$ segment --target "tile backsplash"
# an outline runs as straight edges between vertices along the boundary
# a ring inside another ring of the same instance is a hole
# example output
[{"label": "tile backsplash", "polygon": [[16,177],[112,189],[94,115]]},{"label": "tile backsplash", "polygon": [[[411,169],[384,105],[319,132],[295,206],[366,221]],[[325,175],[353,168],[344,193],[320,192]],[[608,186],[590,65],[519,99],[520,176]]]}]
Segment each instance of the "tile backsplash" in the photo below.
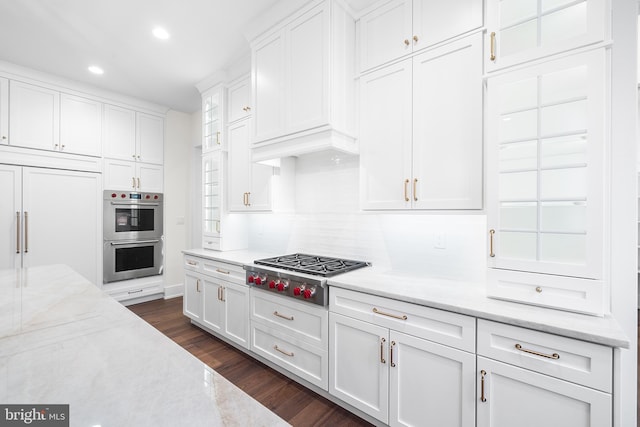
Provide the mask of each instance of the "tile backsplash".
[{"label": "tile backsplash", "polygon": [[359,206],[359,171],[358,158],[332,153],[319,153],[298,158],[295,163],[295,213],[277,213],[252,215],[250,219],[249,248],[257,250],[275,253],[305,252],[367,261],[379,268],[399,274],[414,274],[477,281],[484,277],[486,269],[486,216],[478,212],[443,213],[420,211],[360,211]]}]

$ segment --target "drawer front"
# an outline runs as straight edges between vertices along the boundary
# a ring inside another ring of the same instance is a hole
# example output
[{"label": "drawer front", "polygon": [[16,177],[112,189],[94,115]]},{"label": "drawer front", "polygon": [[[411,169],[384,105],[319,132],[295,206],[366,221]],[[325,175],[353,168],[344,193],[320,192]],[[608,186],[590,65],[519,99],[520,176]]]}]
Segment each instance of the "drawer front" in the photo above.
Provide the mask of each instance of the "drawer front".
[{"label": "drawer front", "polygon": [[184,268],[187,270],[199,272],[215,278],[226,280],[239,284],[245,284],[245,272],[242,266],[190,255],[184,255]]},{"label": "drawer front", "polygon": [[574,339],[485,320],[478,319],[478,354],[486,357],[538,372],[610,393],[612,389],[612,364],[613,350],[609,347]]},{"label": "drawer front", "polygon": [[334,287],[329,288],[330,311],[375,324],[394,330],[470,352],[475,352],[475,318],[432,308]]},{"label": "drawer front", "polygon": [[202,246],[204,249],[215,250],[220,250],[221,248],[221,241],[219,237],[214,237],[204,236],[202,242]]},{"label": "drawer front", "polygon": [[326,350],[328,345],[328,313],[326,309],[309,304],[304,304],[285,297],[270,294],[266,292],[251,288],[251,318],[255,321],[292,336],[299,340]]},{"label": "drawer front", "polygon": [[201,272],[202,270],[202,263],[203,259],[201,258],[195,257],[188,255],[184,255],[183,263],[184,265],[185,270],[187,270],[197,272]]},{"label": "drawer front", "polygon": [[309,346],[279,331],[256,322],[252,320],[251,334],[252,340],[250,349],[257,354],[326,391],[328,390],[328,351]]},{"label": "drawer front", "polygon": [[487,277],[487,295],[492,298],[501,299],[534,305],[600,316],[604,314],[604,286],[602,281],[595,280],[521,272],[488,268]]}]

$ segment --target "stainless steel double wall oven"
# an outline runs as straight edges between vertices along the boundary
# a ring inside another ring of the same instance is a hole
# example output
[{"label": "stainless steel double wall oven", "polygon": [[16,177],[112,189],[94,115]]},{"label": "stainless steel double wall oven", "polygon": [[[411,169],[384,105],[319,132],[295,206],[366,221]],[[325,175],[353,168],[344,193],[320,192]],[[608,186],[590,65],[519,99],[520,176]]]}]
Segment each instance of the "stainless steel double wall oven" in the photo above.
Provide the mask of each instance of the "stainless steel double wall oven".
[{"label": "stainless steel double wall oven", "polygon": [[162,274],[163,268],[163,196],[159,193],[148,193],[105,190],[103,194],[104,207],[103,212],[103,272],[103,282],[107,283],[116,281]]}]

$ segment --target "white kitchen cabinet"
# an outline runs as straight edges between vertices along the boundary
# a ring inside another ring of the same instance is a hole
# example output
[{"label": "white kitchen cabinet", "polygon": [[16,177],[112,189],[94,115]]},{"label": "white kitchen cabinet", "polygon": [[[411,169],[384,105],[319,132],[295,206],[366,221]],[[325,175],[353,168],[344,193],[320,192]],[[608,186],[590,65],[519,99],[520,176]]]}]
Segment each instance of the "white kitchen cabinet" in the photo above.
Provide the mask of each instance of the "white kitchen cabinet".
[{"label": "white kitchen cabinet", "polygon": [[482,209],[483,142],[482,137],[482,100],[481,34],[475,34],[365,75],[361,76],[361,134],[360,138],[361,166],[361,208],[366,209]]},{"label": "white kitchen cabinet", "polygon": [[612,425],[612,349],[604,346],[483,320],[478,320],[477,396],[477,427],[490,427],[511,426],[515,423],[530,426],[552,425],[581,427],[589,425],[606,427]]},{"label": "white kitchen cabinet", "polygon": [[251,119],[246,119],[232,124],[227,128],[229,171],[228,196],[229,210],[238,212],[255,211],[266,211],[271,209],[271,181],[273,174],[273,167],[262,164],[252,162],[249,139],[250,135]]},{"label": "white kitchen cabinet", "polygon": [[198,324],[208,330],[245,348],[249,348],[249,289],[244,282],[244,270],[239,266],[188,255],[184,256],[185,279],[185,295],[183,305],[184,314]]},{"label": "white kitchen cabinet", "polygon": [[[488,261],[490,269],[487,292],[491,296],[593,314],[603,314],[604,226],[604,173],[606,117],[606,53],[604,49],[597,49],[502,74],[487,80],[488,105],[486,116],[487,153]],[[540,276],[538,284],[529,273],[544,273],[556,276]],[[524,272],[519,279],[517,272]]]},{"label": "white kitchen cabinet", "polygon": [[487,10],[485,64],[486,71],[491,71],[561,52],[607,40],[606,22],[609,18],[606,0],[589,0],[571,1],[565,0],[546,2],[511,0],[487,0]]},{"label": "white kitchen cabinet", "polygon": [[60,151],[93,156],[100,156],[102,149],[102,103],[86,98],[62,93],[60,96]]},{"label": "white kitchen cabinet", "polygon": [[104,189],[113,190],[132,191],[163,192],[163,167],[155,164],[148,164],[139,162],[116,160],[105,158],[103,164],[104,166],[103,171]]},{"label": "white kitchen cabinet", "polygon": [[355,25],[352,19],[337,1],[326,0],[312,3],[286,20],[263,37],[252,42],[252,74],[254,130],[252,136],[254,160],[267,160],[331,148],[349,152],[357,151],[354,140],[353,119],[353,67],[355,43]]},{"label": "white kitchen cabinet", "polygon": [[367,13],[359,19],[359,47],[360,71],[365,71],[384,64],[408,54],[412,53],[482,27],[483,17],[483,0],[469,0],[450,2],[436,2],[424,0],[395,0],[383,3],[379,7]]},{"label": "white kitchen cabinet", "polygon": [[104,158],[133,161],[163,165],[164,119],[161,117],[126,109],[122,107],[104,104]]},{"label": "white kitchen cabinet", "polygon": [[0,77],[0,144],[8,144],[9,130],[9,80],[5,78]]},{"label": "white kitchen cabinet", "polygon": [[[419,425],[429,418],[437,426],[464,426],[473,424],[475,417],[474,393],[475,385],[475,319],[405,303],[331,287],[329,323],[330,338],[329,379],[329,392],[336,397],[389,425]],[[454,344],[456,348],[445,344]]]},{"label": "white kitchen cabinet", "polygon": [[10,84],[9,110],[9,126],[10,134],[9,143],[14,146],[33,148],[47,150],[59,150],[60,93],[50,89],[12,80]]},{"label": "white kitchen cabinet", "polygon": [[67,264],[97,286],[101,283],[101,228],[98,223],[102,209],[100,174],[61,170],[4,165],[0,165],[0,185],[5,202],[0,210],[2,251],[0,253],[0,268],[13,268],[28,267],[51,264]]},{"label": "white kitchen cabinet", "polygon": [[228,109],[228,123],[232,123],[239,120],[246,118],[251,114],[251,80],[249,76],[242,78],[235,82],[231,83],[227,91]]},{"label": "white kitchen cabinet", "polygon": [[202,122],[203,129],[202,133],[203,137],[202,142],[202,154],[221,148],[223,140],[224,106],[224,90],[222,85],[218,85],[202,93],[202,111],[203,115]]}]

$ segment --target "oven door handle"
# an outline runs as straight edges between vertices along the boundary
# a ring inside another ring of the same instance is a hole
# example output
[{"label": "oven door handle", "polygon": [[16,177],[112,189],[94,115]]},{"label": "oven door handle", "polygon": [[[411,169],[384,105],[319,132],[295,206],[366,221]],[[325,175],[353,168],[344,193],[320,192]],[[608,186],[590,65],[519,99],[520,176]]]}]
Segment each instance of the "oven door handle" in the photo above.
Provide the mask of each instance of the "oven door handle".
[{"label": "oven door handle", "polygon": [[127,245],[136,244],[140,244],[157,243],[161,240],[142,240],[128,241],[111,242],[109,243],[113,246]]},{"label": "oven door handle", "polygon": [[113,202],[112,200],[111,205],[124,206],[159,206],[159,203],[136,202]]}]

